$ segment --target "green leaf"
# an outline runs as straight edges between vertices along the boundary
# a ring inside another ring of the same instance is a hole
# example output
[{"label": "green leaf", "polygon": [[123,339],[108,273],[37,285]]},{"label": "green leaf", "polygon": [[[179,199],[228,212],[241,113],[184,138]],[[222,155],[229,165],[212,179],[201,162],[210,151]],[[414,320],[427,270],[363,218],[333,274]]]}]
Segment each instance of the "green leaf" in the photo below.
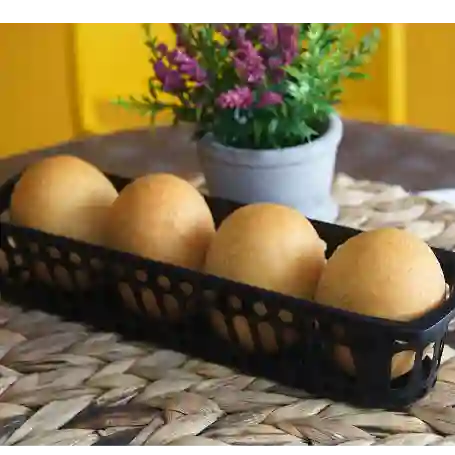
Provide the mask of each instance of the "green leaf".
[{"label": "green leaf", "polygon": [[271,120],[268,126],[268,132],[270,135],[274,135],[275,134],[278,127],[278,124],[279,122],[277,118],[275,118]]},{"label": "green leaf", "polygon": [[356,80],[362,80],[366,78],[367,77],[366,74],[358,72],[352,72],[347,76],[349,79]]},{"label": "green leaf", "polygon": [[301,76],[301,70],[297,68],[290,66],[286,66],[284,69],[289,75],[297,79],[299,79]]},{"label": "green leaf", "polygon": [[255,144],[259,144],[261,140],[262,130],[263,127],[261,123],[257,121],[253,121],[253,130],[254,142]]}]

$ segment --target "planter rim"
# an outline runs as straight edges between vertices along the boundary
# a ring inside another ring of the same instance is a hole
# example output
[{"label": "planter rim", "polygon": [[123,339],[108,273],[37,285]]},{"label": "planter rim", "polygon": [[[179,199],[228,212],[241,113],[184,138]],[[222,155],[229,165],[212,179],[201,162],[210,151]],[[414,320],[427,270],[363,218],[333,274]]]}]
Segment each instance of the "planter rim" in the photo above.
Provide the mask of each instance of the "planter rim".
[{"label": "planter rim", "polygon": [[241,149],[224,145],[214,140],[212,133],[207,134],[198,142],[197,147],[202,159],[211,160],[222,161],[232,166],[255,167],[280,167],[291,166],[304,161],[323,158],[319,155],[335,154],[341,140],[343,132],[343,124],[339,115],[334,113],[329,116],[329,127],[325,134],[310,142],[291,147],[272,149]]}]

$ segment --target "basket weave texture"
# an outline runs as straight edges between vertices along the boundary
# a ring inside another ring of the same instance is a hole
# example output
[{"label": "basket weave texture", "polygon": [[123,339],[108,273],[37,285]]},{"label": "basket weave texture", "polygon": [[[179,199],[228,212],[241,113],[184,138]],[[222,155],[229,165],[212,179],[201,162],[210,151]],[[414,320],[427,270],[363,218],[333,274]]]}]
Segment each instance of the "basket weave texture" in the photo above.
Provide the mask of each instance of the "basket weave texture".
[{"label": "basket weave texture", "polygon": [[[175,352],[158,349],[149,345],[122,342],[117,334],[94,332],[79,324],[60,321],[57,317],[36,311],[26,312],[3,300],[0,306],[0,445],[344,445],[455,445],[455,323],[444,352],[443,363],[436,386],[432,392],[405,412],[388,412],[381,410],[364,410],[308,395],[304,391],[289,389],[269,381],[240,374],[225,367],[207,363]],[[455,246],[455,207],[445,204],[438,204],[408,193],[400,187],[365,181],[356,181],[345,175],[337,175],[333,193],[342,206],[338,224],[364,229],[386,226],[399,226],[410,230],[432,245],[453,250]],[[203,180],[195,179],[194,184],[204,191]]]}]

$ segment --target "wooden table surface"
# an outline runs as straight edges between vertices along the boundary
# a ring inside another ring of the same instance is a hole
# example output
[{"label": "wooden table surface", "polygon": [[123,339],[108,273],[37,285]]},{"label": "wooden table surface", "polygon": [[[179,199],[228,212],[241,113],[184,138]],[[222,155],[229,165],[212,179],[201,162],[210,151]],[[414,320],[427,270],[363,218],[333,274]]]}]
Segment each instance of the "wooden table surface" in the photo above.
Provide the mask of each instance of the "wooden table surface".
[{"label": "wooden table surface", "polygon": [[[345,135],[340,147],[337,170],[348,174],[357,179],[377,180],[393,184],[398,184],[410,191],[455,187],[455,136],[406,128],[345,121]],[[78,155],[92,162],[105,171],[132,177],[146,172],[161,171],[173,172],[183,175],[196,174],[199,170],[194,146],[190,143],[188,131],[182,128],[176,129],[164,127],[151,134],[145,130],[121,132],[104,136],[96,136],[0,160],[0,182],[30,163],[44,156],[57,153],[69,153]]]}]

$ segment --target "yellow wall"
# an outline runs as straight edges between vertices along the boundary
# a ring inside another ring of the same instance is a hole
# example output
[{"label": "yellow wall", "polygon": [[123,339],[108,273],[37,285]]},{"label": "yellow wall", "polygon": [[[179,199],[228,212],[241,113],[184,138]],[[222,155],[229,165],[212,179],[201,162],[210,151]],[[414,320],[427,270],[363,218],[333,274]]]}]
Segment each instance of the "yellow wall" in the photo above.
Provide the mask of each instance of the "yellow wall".
[{"label": "yellow wall", "polygon": [[[151,72],[151,66],[148,61],[148,50],[144,44],[144,36],[141,27],[137,24],[78,24],[75,28],[77,78],[79,90],[78,96],[83,130],[90,132],[105,133],[115,130],[147,125],[147,119],[114,105],[112,101],[120,95],[126,97],[130,95],[139,96],[146,92],[148,78]],[[173,37],[171,30],[168,24],[154,24],[153,31],[171,45]]]},{"label": "yellow wall", "polygon": [[408,83],[406,87],[407,109],[406,123],[417,126],[423,125],[428,128],[449,131],[455,133],[455,24],[413,24],[408,27],[406,39],[407,51],[405,55],[407,70],[407,79]]},{"label": "yellow wall", "polygon": [[74,74],[71,27],[66,24],[0,24],[0,31],[0,156],[33,148],[46,146],[70,139],[76,133],[78,114],[75,108],[74,97],[76,88],[73,83]]},{"label": "yellow wall", "polygon": [[388,88],[388,54],[389,30],[387,24],[356,24],[355,29],[356,33],[360,36],[370,31],[372,27],[376,27],[380,29],[381,35],[381,44],[370,63],[363,69],[369,74],[369,79],[362,81],[348,81],[344,84],[345,92],[343,98],[343,103],[339,110],[347,117],[361,119],[378,122],[388,122],[388,100],[387,96]]},{"label": "yellow wall", "polygon": [[[141,28],[136,24],[1,24],[0,29],[0,96],[2,103],[0,114],[0,156],[49,145],[85,134],[101,133],[147,125],[147,119],[112,105],[110,101],[118,96],[139,95],[145,92],[151,70]],[[359,33],[363,33],[373,26],[379,26],[383,35],[379,51],[367,69],[371,76],[371,81],[347,83],[341,111],[346,117],[378,122],[399,123],[451,132],[455,132],[455,117],[453,113],[453,83],[455,44],[455,24],[355,24]],[[172,42],[172,34],[168,24],[153,24],[155,30],[166,42]]]}]

